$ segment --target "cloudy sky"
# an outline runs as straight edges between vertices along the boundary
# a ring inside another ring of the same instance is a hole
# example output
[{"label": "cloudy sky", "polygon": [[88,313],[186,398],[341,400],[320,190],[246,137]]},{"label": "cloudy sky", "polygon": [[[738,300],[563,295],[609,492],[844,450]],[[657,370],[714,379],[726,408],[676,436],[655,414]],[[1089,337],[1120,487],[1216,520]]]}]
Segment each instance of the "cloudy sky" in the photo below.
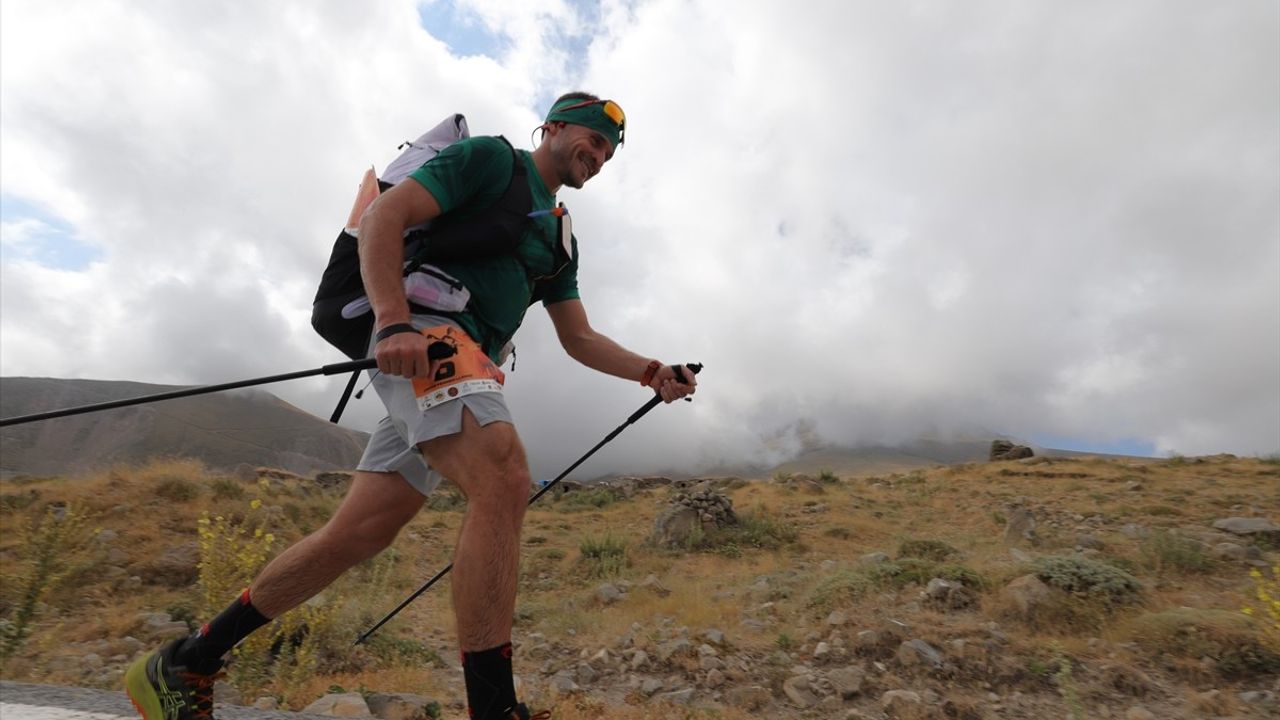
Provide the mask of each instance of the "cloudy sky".
[{"label": "cloudy sky", "polygon": [[[393,160],[397,146],[455,111],[466,114],[475,134],[503,134],[525,148],[551,98],[582,88],[617,100],[628,112],[628,143],[584,191],[565,190],[582,248],[581,292],[594,325],[633,350],[665,360],[706,363],[696,402],[658,408],[594,459],[588,473],[782,459],[813,434],[834,445],[889,443],[926,436],[1007,434],[1048,446],[1152,455],[1280,452],[1280,5],[1272,0],[1072,2],[767,2],[760,0],[508,1],[503,0],[196,2],[180,0],[6,0],[0,15],[0,374],[205,384],[297,370],[343,360],[309,330],[309,301],[363,169]],[[556,473],[647,400],[639,386],[593,373],[564,356],[543,310],[530,309],[507,392],[538,477]],[[317,379],[273,386],[284,399],[327,417],[343,381]],[[351,426],[368,430],[382,411],[372,393],[348,411]]]}]

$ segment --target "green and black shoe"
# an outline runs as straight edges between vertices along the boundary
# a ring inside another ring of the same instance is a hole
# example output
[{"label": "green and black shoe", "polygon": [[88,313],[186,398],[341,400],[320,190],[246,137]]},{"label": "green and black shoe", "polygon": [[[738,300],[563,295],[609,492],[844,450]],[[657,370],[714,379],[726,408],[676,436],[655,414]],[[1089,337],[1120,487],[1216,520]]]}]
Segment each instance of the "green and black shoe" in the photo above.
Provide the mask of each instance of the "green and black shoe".
[{"label": "green and black shoe", "polygon": [[129,667],[125,676],[125,687],[132,703],[144,720],[213,720],[213,686],[215,681],[224,675],[222,671],[223,661],[213,660],[196,667],[177,665],[173,657],[184,640],[178,638],[157,651],[138,660]]}]

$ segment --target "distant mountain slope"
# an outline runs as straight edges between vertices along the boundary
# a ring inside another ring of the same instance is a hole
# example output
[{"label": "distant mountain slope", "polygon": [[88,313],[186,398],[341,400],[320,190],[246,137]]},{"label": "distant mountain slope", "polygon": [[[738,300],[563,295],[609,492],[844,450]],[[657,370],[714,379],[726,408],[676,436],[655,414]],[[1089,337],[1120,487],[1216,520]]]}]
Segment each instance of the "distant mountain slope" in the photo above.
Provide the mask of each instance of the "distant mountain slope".
[{"label": "distant mountain slope", "polygon": [[[193,457],[215,468],[232,468],[241,464],[276,467],[299,473],[354,468],[369,435],[336,426],[301,410],[262,390],[240,390],[197,396],[0,428],[0,472],[6,475],[21,474],[52,475],[163,456]],[[171,391],[178,387],[132,382],[20,377],[0,378],[0,417],[10,417]]]}]

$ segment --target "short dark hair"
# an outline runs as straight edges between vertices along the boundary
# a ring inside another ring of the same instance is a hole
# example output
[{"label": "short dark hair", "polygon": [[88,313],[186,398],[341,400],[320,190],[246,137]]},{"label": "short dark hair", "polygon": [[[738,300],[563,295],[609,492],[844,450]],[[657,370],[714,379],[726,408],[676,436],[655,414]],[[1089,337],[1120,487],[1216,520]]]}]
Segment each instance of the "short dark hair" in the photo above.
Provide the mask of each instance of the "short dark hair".
[{"label": "short dark hair", "polygon": [[552,107],[565,101],[570,100],[574,100],[583,102],[590,101],[595,101],[601,99],[593,94],[582,91],[574,91],[563,94],[553,102]]}]

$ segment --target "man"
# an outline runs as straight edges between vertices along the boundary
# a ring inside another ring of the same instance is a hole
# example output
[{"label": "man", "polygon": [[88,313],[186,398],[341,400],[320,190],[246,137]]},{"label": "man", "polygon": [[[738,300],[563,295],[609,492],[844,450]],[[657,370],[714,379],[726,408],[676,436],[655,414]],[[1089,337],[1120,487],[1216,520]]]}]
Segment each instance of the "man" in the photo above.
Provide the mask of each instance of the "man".
[{"label": "man", "polygon": [[[248,634],[318,593],[349,568],[386,548],[417,512],[441,475],[450,479],[467,498],[467,508],[455,551],[452,592],[470,716],[473,720],[529,720],[532,714],[515,696],[512,671],[511,631],[517,581],[519,537],[531,484],[525,454],[500,392],[502,374],[494,365],[532,303],[541,299],[569,356],[592,369],[642,383],[670,402],[695,392],[696,378],[688,368],[674,368],[627,350],[592,328],[577,290],[578,247],[554,198],[561,186],[580,188],[601,170],[624,140],[625,118],[618,104],[586,93],[569,93],[556,100],[541,127],[542,141],[535,151],[513,153],[501,138],[478,137],[453,144],[374,202],[359,224],[360,271],[376,318],[372,350],[378,366],[373,383],[389,412],[372,436],[344,502],[326,525],[275,557],[238,599],[192,637],[172,643],[133,664],[126,675],[126,688],[144,720],[189,720],[211,717],[213,679],[223,666],[223,655]],[[414,314],[403,287],[404,230],[447,213],[449,218],[477,216],[495,203],[512,180],[516,157],[524,165],[535,208],[514,252],[477,260],[436,263],[470,290],[471,302],[462,313]],[[448,352],[428,358],[428,348],[443,346]]]}]

